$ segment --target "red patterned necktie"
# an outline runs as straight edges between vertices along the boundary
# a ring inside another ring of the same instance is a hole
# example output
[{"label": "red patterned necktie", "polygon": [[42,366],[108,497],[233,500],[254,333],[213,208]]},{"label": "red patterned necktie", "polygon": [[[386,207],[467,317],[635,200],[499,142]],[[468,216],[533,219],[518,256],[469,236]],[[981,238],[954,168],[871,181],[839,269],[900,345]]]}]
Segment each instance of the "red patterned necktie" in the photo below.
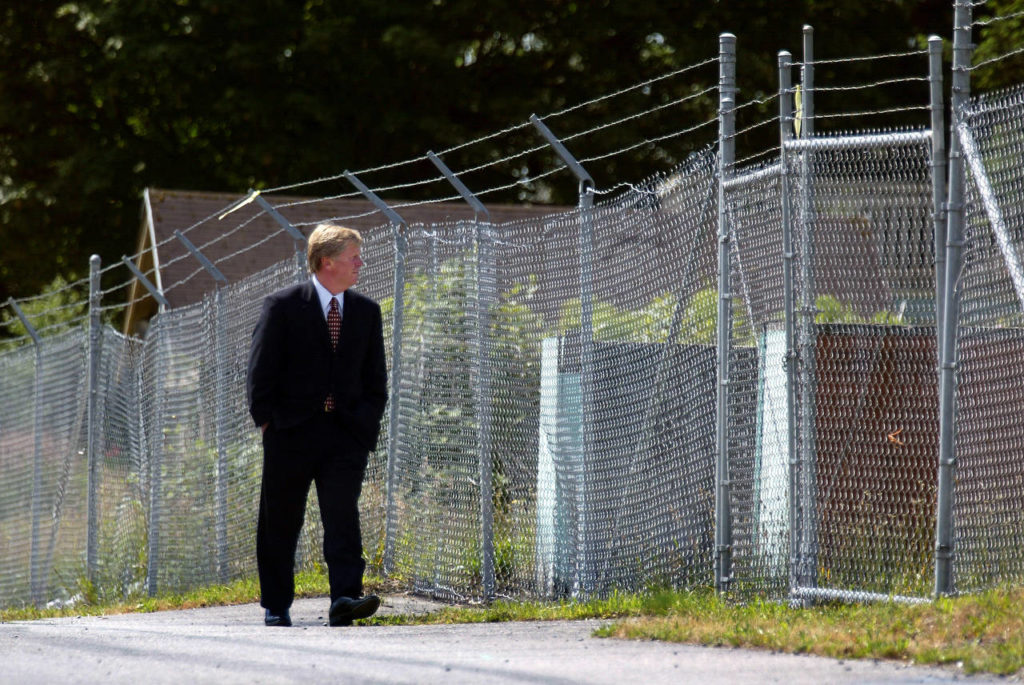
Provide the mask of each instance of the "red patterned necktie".
[{"label": "red patterned necktie", "polygon": [[327,316],[327,320],[332,348],[336,348],[340,337],[341,319],[340,311],[337,299],[332,297]]},{"label": "red patterned necktie", "polygon": [[[341,315],[337,299],[332,297],[330,303],[327,318],[327,322],[331,341],[332,349],[336,349],[340,337],[341,321]],[[328,395],[325,404],[325,411],[331,412],[335,409],[333,393]]]}]

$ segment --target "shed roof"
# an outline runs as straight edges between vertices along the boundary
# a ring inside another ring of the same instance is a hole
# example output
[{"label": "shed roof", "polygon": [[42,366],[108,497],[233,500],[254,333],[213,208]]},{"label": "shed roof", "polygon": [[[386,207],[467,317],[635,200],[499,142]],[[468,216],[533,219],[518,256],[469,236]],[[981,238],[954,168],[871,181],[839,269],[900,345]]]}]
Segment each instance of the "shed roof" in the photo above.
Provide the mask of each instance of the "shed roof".
[{"label": "shed roof", "polygon": [[[163,293],[172,309],[197,302],[217,285],[214,278],[202,269],[174,233],[180,230],[221,271],[230,284],[286,259],[295,252],[294,241],[256,201],[244,204],[225,215],[227,210],[244,197],[229,193],[149,188],[143,194],[142,215],[135,263]],[[348,198],[329,199],[275,195],[269,201],[285,219],[307,236],[319,221],[334,220],[362,232],[388,225],[388,219],[367,200]],[[398,212],[408,224],[425,224],[474,219],[474,211],[463,202],[443,202],[405,207]],[[131,286],[124,332],[138,335],[158,309],[157,303],[137,279]],[[565,212],[569,208],[560,206],[488,205],[491,223],[499,223]]]}]

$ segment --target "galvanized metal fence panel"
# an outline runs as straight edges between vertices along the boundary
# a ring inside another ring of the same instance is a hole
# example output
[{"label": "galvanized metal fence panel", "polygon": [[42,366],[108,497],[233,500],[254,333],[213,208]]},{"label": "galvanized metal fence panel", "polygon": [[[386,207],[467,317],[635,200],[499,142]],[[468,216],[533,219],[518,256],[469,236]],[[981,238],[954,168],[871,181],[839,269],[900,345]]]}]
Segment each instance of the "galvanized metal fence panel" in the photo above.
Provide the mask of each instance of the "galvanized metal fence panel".
[{"label": "galvanized metal fence panel", "polygon": [[964,115],[964,126],[959,130],[968,174],[962,273],[959,280],[960,312],[957,341],[956,486],[954,492],[954,584],[956,591],[969,592],[1024,581],[1024,413],[1024,376],[1020,373],[1024,354],[1024,284],[1021,277],[1021,252],[1024,248],[1024,170],[1020,167],[1024,146],[1024,89],[1019,87],[972,101]]},{"label": "galvanized metal fence panel", "polygon": [[781,164],[775,161],[737,170],[725,185],[723,212],[729,227],[731,253],[732,313],[731,348],[735,351],[730,365],[727,425],[733,526],[732,557],[732,588],[740,594],[763,593],[777,598],[789,594],[790,545],[790,462],[788,386],[784,308]]},{"label": "galvanized metal fence panel", "polygon": [[793,197],[797,326],[797,448],[800,479],[796,539],[804,567],[795,592],[799,596],[835,596],[836,592],[916,596],[930,595],[933,561],[937,422],[937,353],[935,347],[935,275],[930,157],[932,147],[927,132],[813,140],[789,160]]},{"label": "galvanized metal fence panel", "polygon": [[30,346],[1,354],[0,395],[3,399],[0,417],[0,482],[4,487],[0,500],[0,558],[0,604],[45,603],[55,598],[54,588],[59,588],[58,596],[68,597],[82,591],[85,569],[86,518],[87,504],[85,444],[85,418],[86,338],[82,329],[77,328],[42,339],[37,350]]}]

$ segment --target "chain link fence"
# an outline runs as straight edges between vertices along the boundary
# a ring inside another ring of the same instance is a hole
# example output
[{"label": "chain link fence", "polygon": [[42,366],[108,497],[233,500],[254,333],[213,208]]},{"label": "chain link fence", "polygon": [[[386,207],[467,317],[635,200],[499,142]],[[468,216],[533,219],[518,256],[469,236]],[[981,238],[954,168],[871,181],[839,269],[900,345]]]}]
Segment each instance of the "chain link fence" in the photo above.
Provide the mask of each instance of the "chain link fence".
[{"label": "chain link fence", "polygon": [[[944,191],[941,115],[930,129],[815,135],[793,138],[793,125],[813,104],[806,91],[801,115],[780,86],[780,146],[773,157],[734,168],[727,145],[730,77],[722,76],[723,130],[718,150],[708,147],[672,169],[613,193],[584,188],[579,209],[529,220],[388,224],[364,231],[362,291],[382,304],[392,386],[379,446],[369,463],[360,506],[368,567],[421,593],[447,599],[587,597],[654,587],[716,586],[744,597],[917,601],[933,594],[942,506],[943,373],[955,368],[954,589],[971,591],[1024,580],[1024,435],[1018,356],[1024,354],[1024,278],[1018,249],[1024,236],[1021,172],[1023,89],[972,100],[955,127],[968,173],[962,268],[953,263],[955,301],[944,296],[945,242],[937,199]],[[124,337],[92,315],[86,324],[0,352],[0,606],[69,602],[86,593],[111,599],[176,591],[255,575],[254,542],[262,453],[245,404],[244,382],[250,338],[264,295],[307,276],[289,254],[279,264],[208,293],[198,304],[161,311],[143,339]],[[296,561],[305,569],[319,565],[321,532],[315,492],[311,495]],[[943,335],[947,321],[955,326],[956,365],[943,363]]]},{"label": "chain link fence", "polygon": [[1024,576],[1024,456],[1024,426],[1021,409],[1024,398],[1024,379],[1020,372],[1024,351],[1024,282],[1021,266],[1021,249],[1024,244],[1024,172],[1019,165],[1024,147],[1024,88],[976,98],[968,108],[958,133],[963,145],[968,176],[962,272],[958,283],[960,314],[957,341],[959,353],[957,375],[957,485],[954,504],[955,534],[954,576],[957,590],[968,592],[1021,581]]}]

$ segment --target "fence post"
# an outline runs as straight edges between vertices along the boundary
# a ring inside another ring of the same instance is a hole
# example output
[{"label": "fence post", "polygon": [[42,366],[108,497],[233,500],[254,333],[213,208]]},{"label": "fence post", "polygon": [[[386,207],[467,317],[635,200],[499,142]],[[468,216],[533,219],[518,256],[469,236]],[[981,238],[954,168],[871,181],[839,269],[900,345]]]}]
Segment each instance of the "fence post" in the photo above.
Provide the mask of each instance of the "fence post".
[{"label": "fence post", "polygon": [[595,185],[593,179],[543,122],[535,115],[530,115],[530,121],[579,180],[579,208],[581,216],[579,242],[581,321],[581,413],[580,426],[583,446],[578,490],[580,494],[579,535],[583,551],[579,560],[579,582],[581,593],[588,596],[593,590],[596,576],[591,558],[590,532],[588,528],[588,510],[589,464],[595,458],[594,445],[594,354],[593,331],[593,238],[592,211]]},{"label": "fence post", "polygon": [[[147,571],[146,582],[147,594],[152,597],[158,593],[159,554],[160,546],[160,522],[162,499],[162,478],[163,430],[161,425],[155,425],[150,440],[152,455],[150,461],[149,496],[149,517],[147,529]],[[165,357],[157,345],[154,355],[154,418],[158,421],[162,420],[163,414],[162,406],[164,402],[163,381],[166,372]]]},{"label": "fence post", "polygon": [[965,169],[957,127],[970,94],[970,71],[972,54],[971,37],[972,8],[968,0],[955,0],[951,110],[951,132],[949,146],[949,174],[947,216],[946,262],[944,293],[942,356],[940,383],[940,422],[935,559],[935,596],[953,593],[953,499],[955,451],[956,335],[959,306],[957,287],[962,256],[965,195]]},{"label": "fence post", "polygon": [[227,396],[228,392],[226,350],[227,341],[224,326],[223,288],[219,284],[214,293],[214,311],[215,403],[215,439],[217,454],[215,505],[216,527],[217,566],[219,582],[226,583],[229,579],[228,544],[227,540],[228,490],[229,467],[227,449]]},{"label": "fence post", "polygon": [[32,339],[35,350],[35,360],[33,394],[33,472],[31,502],[30,592],[33,605],[41,607],[45,599],[45,579],[40,579],[41,565],[40,530],[42,511],[42,378],[43,363],[41,340],[37,332],[21,309],[11,296],[8,303]]},{"label": "fence post", "polygon": [[799,570],[801,566],[802,551],[801,542],[800,474],[797,450],[796,390],[797,384],[796,351],[795,347],[796,331],[794,307],[794,288],[791,203],[787,145],[792,136],[793,111],[791,74],[792,56],[788,51],[780,51],[778,55],[779,79],[780,172],[783,256],[783,276],[787,385],[787,427],[789,462],[790,550],[790,591],[792,597],[800,585]]},{"label": "fence post", "polygon": [[[816,440],[816,341],[815,318],[816,313],[814,273],[814,198],[812,184],[813,149],[809,147],[801,152],[801,225],[800,268],[801,272],[800,305],[800,410],[801,508],[802,512],[801,535],[801,583],[804,588],[817,585],[816,577],[818,536],[816,479],[817,467]],[[807,24],[803,28],[803,63],[801,73],[802,106],[800,110],[800,138],[811,138],[814,134],[814,83],[813,28]]]},{"label": "fence post", "polygon": [[[490,318],[489,311],[496,298],[496,280],[489,211],[432,151],[428,151],[427,156],[453,186],[464,200],[473,208],[476,248],[477,329],[476,334],[476,364],[478,369],[479,379],[475,393],[478,427],[480,511],[481,515],[481,570],[484,598],[489,601],[495,597],[494,518],[493,464],[492,459],[493,431],[491,381],[491,362],[487,344]],[[483,228],[480,221],[481,214],[486,218]]]},{"label": "fence post", "polygon": [[99,392],[102,346],[102,328],[100,307],[102,294],[100,282],[101,257],[95,254],[90,257],[89,335],[88,344],[88,388],[87,423],[87,461],[88,465],[87,488],[87,576],[90,581],[95,581],[98,562],[100,447],[100,430],[102,430],[99,403]]},{"label": "fence post", "polygon": [[404,294],[407,245],[406,233],[409,227],[404,220],[356,177],[346,170],[345,177],[387,217],[392,227],[395,250],[393,322],[392,329],[392,356],[388,434],[385,541],[382,563],[385,574],[393,572],[395,565],[395,548],[397,533],[397,483],[401,433],[399,429],[402,357],[401,346],[404,322]]},{"label": "fence post", "polygon": [[933,223],[933,235],[935,255],[935,269],[936,343],[937,367],[941,382],[941,373],[944,306],[944,286],[946,255],[946,219],[943,207],[946,179],[946,163],[942,59],[942,38],[934,35],[928,38],[932,159]]},{"label": "fence post", "polygon": [[732,174],[735,156],[736,35],[724,33],[720,35],[720,74],[718,200],[718,273],[717,344],[717,408],[715,518],[715,581],[717,591],[723,593],[729,590],[732,578],[732,524],[728,442],[729,394],[732,317],[731,273],[729,228],[726,211],[725,182]]}]

